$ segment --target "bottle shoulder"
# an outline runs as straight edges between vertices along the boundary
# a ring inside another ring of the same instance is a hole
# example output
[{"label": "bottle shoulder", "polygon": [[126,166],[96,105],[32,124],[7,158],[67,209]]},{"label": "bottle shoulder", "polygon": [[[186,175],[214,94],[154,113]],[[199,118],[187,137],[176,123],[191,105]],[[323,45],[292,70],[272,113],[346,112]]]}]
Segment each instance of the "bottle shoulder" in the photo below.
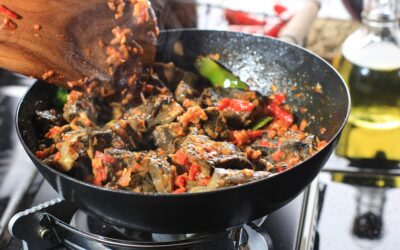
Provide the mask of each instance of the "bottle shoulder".
[{"label": "bottle shoulder", "polygon": [[[342,45],[342,54],[346,59],[355,64],[368,68],[379,70],[391,70],[400,68],[400,51],[399,40],[385,39],[383,37],[379,36],[365,28],[360,28],[349,36]],[[394,37],[399,37],[396,33]]]}]

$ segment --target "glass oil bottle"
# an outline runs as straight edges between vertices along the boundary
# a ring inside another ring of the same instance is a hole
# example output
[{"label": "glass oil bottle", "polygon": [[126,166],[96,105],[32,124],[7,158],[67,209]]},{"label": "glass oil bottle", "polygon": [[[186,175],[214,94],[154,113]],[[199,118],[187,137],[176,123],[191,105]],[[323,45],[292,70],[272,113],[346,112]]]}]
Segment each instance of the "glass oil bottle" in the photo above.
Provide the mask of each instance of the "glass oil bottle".
[{"label": "glass oil bottle", "polygon": [[336,152],[340,156],[356,160],[366,160],[375,159],[400,162],[400,27],[399,14],[400,0],[365,0],[362,16],[362,26],[347,38],[342,47],[342,53],[333,63],[346,82],[350,91],[352,102],[351,112],[348,123],[344,130]]}]

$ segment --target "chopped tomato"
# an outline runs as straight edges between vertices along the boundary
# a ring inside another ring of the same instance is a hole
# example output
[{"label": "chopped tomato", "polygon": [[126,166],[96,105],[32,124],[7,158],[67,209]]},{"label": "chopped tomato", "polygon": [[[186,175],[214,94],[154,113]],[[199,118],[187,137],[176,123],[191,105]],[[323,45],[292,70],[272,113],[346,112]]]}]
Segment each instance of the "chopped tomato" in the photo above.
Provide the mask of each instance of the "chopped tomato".
[{"label": "chopped tomato", "polygon": [[223,110],[229,107],[231,102],[231,100],[232,99],[224,98],[220,100],[219,103],[218,108],[219,110]]},{"label": "chopped tomato", "polygon": [[218,109],[221,110],[223,110],[228,108],[238,112],[243,111],[251,112],[254,108],[256,106],[250,102],[238,99],[234,99],[224,98],[219,101]]},{"label": "chopped tomato", "polygon": [[283,93],[278,93],[276,94],[275,94],[271,96],[272,102],[273,103],[279,106],[286,101],[286,95]]},{"label": "chopped tomato", "polygon": [[101,159],[103,163],[112,163],[114,160],[115,159],[111,156],[103,153],[99,151],[96,151],[95,156],[95,158]]},{"label": "chopped tomato", "polygon": [[250,139],[255,139],[262,135],[265,132],[262,130],[247,130],[246,132],[248,135]]},{"label": "chopped tomato", "polygon": [[182,188],[179,188],[173,191],[172,193],[176,194],[185,193],[187,192],[185,191],[187,191],[185,187],[180,187]]},{"label": "chopped tomato", "polygon": [[61,133],[61,127],[57,126],[55,126],[49,130],[45,135],[46,138],[50,139],[54,139],[57,135]]},{"label": "chopped tomato", "polygon": [[248,143],[262,135],[265,131],[261,130],[241,130],[237,131],[233,131],[232,134],[232,142],[239,146],[242,146]]},{"label": "chopped tomato", "polygon": [[41,159],[43,159],[47,156],[45,156],[45,152],[43,151],[38,151],[35,153],[36,157],[37,157]]},{"label": "chopped tomato", "polygon": [[92,171],[94,175],[93,183],[96,185],[101,186],[103,181],[107,180],[107,170],[104,165],[104,163],[112,163],[114,160],[114,158],[99,151],[96,151],[95,156],[95,157],[92,161]]},{"label": "chopped tomato", "polygon": [[268,147],[273,147],[274,145],[274,144],[268,141],[261,141],[260,144],[261,146]]},{"label": "chopped tomato", "polygon": [[285,154],[284,151],[279,150],[275,152],[272,155],[272,160],[276,161],[274,162],[278,162],[282,161]]},{"label": "chopped tomato", "polygon": [[293,124],[294,120],[293,116],[291,113],[279,106],[274,103],[269,103],[271,104],[268,104],[267,108],[271,114],[277,118],[279,120],[285,121],[288,124],[286,125],[290,125]]},{"label": "chopped tomato", "polygon": [[197,176],[200,172],[201,167],[200,166],[196,164],[192,164],[189,170],[188,179],[188,180],[192,180],[190,181],[196,180]]},{"label": "chopped tomato", "polygon": [[238,131],[234,131],[232,132],[233,142],[234,143],[240,146],[248,143],[249,141],[250,143],[250,139],[248,135],[245,130],[242,130]]},{"label": "chopped tomato", "polygon": [[82,95],[83,94],[78,91],[73,90],[73,91],[70,92],[68,96],[68,103],[75,103],[78,99],[78,97],[79,99]]},{"label": "chopped tomato", "polygon": [[54,144],[52,145],[48,148],[44,149],[45,150],[35,152],[35,155],[40,159],[44,159],[48,157],[53,153],[56,148]]},{"label": "chopped tomato", "polygon": [[186,188],[188,176],[187,177],[187,173],[186,173],[176,176],[174,183],[178,188]]},{"label": "chopped tomato", "polygon": [[177,164],[184,166],[188,166],[190,163],[188,159],[188,157],[182,150],[178,150],[174,155],[174,159]]},{"label": "chopped tomato", "polygon": [[320,149],[321,149],[327,145],[327,142],[324,140],[323,140],[319,142],[317,146],[319,150]]},{"label": "chopped tomato", "polygon": [[100,186],[102,186],[102,182],[106,180],[107,178],[107,171],[103,164],[103,163],[101,159],[93,159],[92,162],[92,170],[94,175],[93,184]]}]

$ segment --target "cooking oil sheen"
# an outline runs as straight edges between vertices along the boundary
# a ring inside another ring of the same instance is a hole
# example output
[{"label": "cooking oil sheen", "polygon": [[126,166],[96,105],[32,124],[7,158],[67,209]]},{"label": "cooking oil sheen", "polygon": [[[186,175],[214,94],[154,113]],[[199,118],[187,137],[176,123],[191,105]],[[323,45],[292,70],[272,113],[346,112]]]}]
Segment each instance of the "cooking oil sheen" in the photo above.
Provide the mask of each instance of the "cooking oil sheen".
[{"label": "cooking oil sheen", "polygon": [[351,95],[352,103],[351,112],[348,123],[344,130],[336,152],[338,155],[353,159],[369,159],[384,158],[388,160],[400,161],[400,49],[389,44],[381,43],[377,43],[360,50],[354,51],[343,46],[342,55],[335,59],[334,64],[348,85]]}]

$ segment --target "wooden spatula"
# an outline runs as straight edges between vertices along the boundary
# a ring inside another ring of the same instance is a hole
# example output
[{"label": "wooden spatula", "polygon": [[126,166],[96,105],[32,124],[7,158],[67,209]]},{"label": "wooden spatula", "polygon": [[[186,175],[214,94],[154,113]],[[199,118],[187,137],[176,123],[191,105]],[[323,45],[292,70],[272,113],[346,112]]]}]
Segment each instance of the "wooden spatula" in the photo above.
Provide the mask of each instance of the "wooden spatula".
[{"label": "wooden spatula", "polygon": [[[129,66],[136,66],[140,64],[149,64],[154,60],[156,40],[158,32],[155,15],[147,0],[58,0],[54,1],[44,0],[27,1],[23,0],[1,0],[0,5],[0,67],[12,71],[70,88],[75,82],[86,79],[96,79],[106,82],[110,82],[117,68],[127,60],[134,61]],[[128,51],[122,47],[123,42],[128,44]]]}]

